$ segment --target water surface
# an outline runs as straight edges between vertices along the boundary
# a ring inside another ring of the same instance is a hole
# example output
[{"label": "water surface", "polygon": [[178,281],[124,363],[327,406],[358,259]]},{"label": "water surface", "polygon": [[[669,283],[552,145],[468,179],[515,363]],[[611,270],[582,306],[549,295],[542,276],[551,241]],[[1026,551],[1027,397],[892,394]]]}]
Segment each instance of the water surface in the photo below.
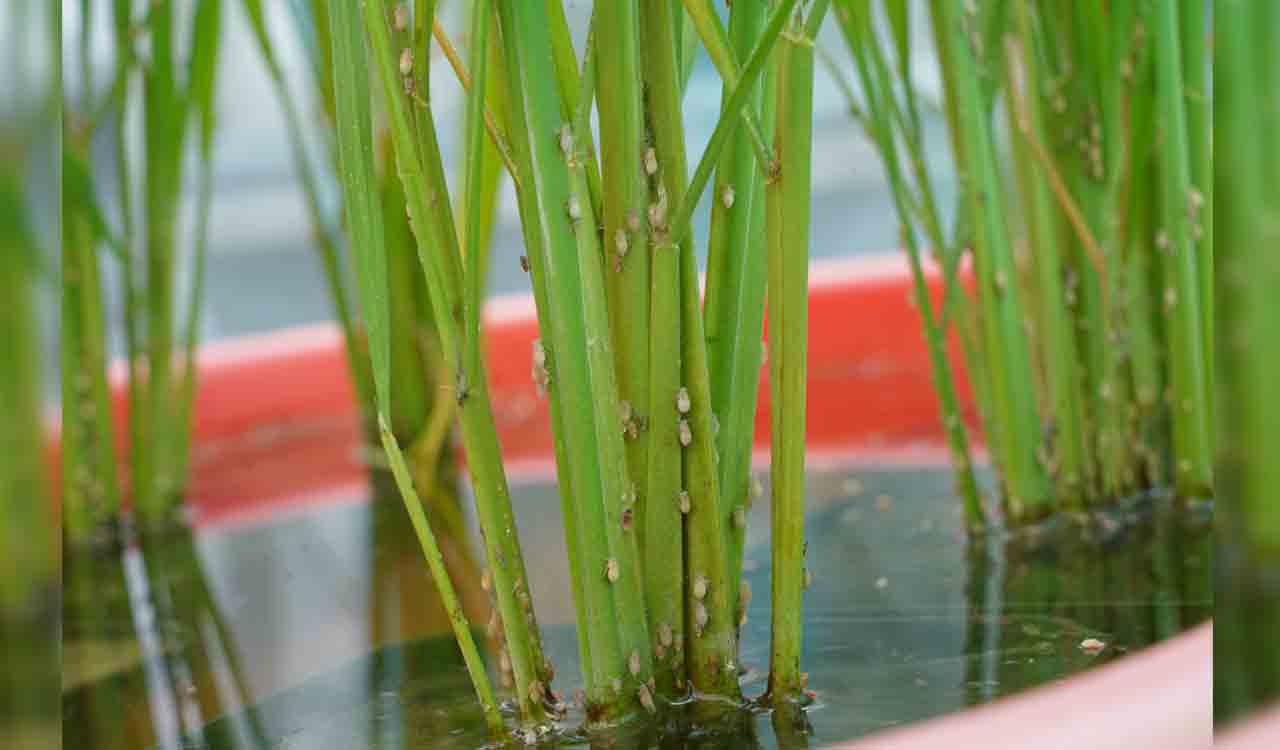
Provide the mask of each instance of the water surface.
[{"label": "water surface", "polygon": [[[398,503],[351,501],[293,514],[267,523],[176,535],[68,570],[65,642],[64,740],[69,748],[349,749],[480,748],[486,741],[481,717],[429,577]],[[666,734],[647,729],[611,738],[616,747],[784,747],[820,744],[938,715],[1053,681],[1117,658],[1210,617],[1211,519],[1209,506],[1156,497],[1138,498],[1086,522],[1062,518],[1031,531],[966,536],[946,471],[910,470],[811,473],[808,562],[815,575],[805,600],[804,664],[818,698],[800,721],[747,711],[727,721],[726,734],[689,734],[674,721]],[[540,624],[564,694],[580,683],[570,597],[554,487],[520,488],[515,497]],[[743,688],[749,696],[763,691],[768,655],[768,591],[767,502],[760,502],[751,515],[745,570],[755,594],[742,635]],[[474,623],[484,622],[486,604],[467,545],[453,541],[445,551]],[[1106,644],[1099,652],[1080,647],[1087,638]],[[565,737],[564,746],[590,746],[588,739]]]}]

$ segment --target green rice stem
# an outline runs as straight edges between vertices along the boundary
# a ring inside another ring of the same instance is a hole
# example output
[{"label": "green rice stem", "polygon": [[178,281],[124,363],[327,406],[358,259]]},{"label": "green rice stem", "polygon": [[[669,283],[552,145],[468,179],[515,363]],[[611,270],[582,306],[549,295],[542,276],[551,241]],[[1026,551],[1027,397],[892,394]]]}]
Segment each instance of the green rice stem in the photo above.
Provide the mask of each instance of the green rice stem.
[{"label": "green rice stem", "polygon": [[385,417],[380,414],[379,423],[381,438],[397,485],[403,497],[416,535],[419,541],[463,657],[474,688],[484,712],[485,722],[492,734],[502,735],[504,725],[487,673],[456,591],[453,585],[437,542],[427,521],[403,455]]},{"label": "green rice stem", "polygon": [[774,702],[793,703],[804,699],[805,682],[800,670],[803,611],[802,598],[806,577],[804,531],[806,418],[806,378],[808,310],[808,261],[813,113],[814,37],[828,4],[818,0],[803,28],[798,19],[782,34],[782,43],[777,52],[777,127],[774,146],[780,168],[766,186],[768,271],[771,414],[772,591],[769,695]]},{"label": "green rice stem", "polygon": [[[455,379],[454,396],[459,404],[459,416],[487,560],[494,577],[494,588],[514,675],[514,683],[523,718],[534,722],[543,720],[546,712],[532,687],[547,670],[534,615],[523,557],[519,544],[494,421],[478,347],[467,357],[463,293],[464,273],[428,99],[408,94],[397,68],[398,53],[391,49],[387,15],[384,0],[369,0],[365,12],[365,26],[389,114],[399,173],[406,192],[407,204],[447,364]],[[411,123],[408,111],[413,104],[415,122]]]},{"label": "green rice stem", "polygon": [[1021,312],[1022,308],[1003,205],[1004,196],[986,97],[978,71],[973,39],[974,19],[967,14],[963,0],[944,0],[935,7],[941,12],[933,20],[946,40],[945,51],[951,75],[947,76],[958,119],[951,122],[958,131],[959,163],[967,213],[973,218],[976,233],[975,256],[987,370],[991,383],[994,442],[1000,451],[999,462],[1005,484],[1008,509],[1014,518],[1042,515],[1050,508],[1048,478],[1036,455],[1040,440],[1040,427],[1030,369],[1030,352]]},{"label": "green rice stem", "polygon": [[648,191],[644,164],[644,112],[638,0],[617,0],[598,4],[592,27],[596,45],[610,51],[595,61],[596,93],[599,114],[603,199],[600,217],[603,230],[603,260],[608,313],[616,364],[619,399],[629,405],[631,423],[621,426],[626,438],[628,474],[635,483],[637,502],[641,504],[649,497],[647,441],[641,438],[640,428],[651,415],[649,376],[649,330],[650,254],[647,232],[628,228],[628,218],[635,222],[646,216]]},{"label": "green rice stem", "polygon": [[1171,366],[1172,420],[1176,487],[1187,496],[1207,493],[1212,485],[1212,449],[1209,438],[1205,380],[1207,376],[1202,326],[1199,273],[1200,269],[1193,247],[1189,203],[1192,199],[1191,164],[1181,57],[1181,42],[1178,13],[1174,3],[1157,2],[1152,16],[1156,72],[1156,97],[1162,136],[1159,140],[1159,167],[1161,171],[1160,214],[1169,249],[1166,277],[1165,307],[1169,320],[1168,354]]},{"label": "green rice stem", "polygon": [[[764,181],[747,135],[741,128],[734,132],[717,168],[711,209],[704,316],[713,413],[720,416],[721,428],[716,436],[725,527],[729,530],[728,558],[731,607],[741,622],[738,599],[743,552],[746,529],[746,513],[751,501],[751,462],[763,349],[766,261],[764,234]],[[767,7],[762,3],[740,3],[730,8],[729,31],[736,56],[746,58],[763,30]],[[773,66],[767,66],[763,81],[751,93],[744,110],[759,116],[766,137],[770,138],[775,100],[760,93],[769,89]],[[732,95],[732,86],[726,81],[721,90],[725,103]]]},{"label": "green rice stem", "polygon": [[[728,573],[725,530],[718,482],[710,394],[697,267],[688,219],[680,207],[697,201],[686,192],[687,163],[679,91],[677,8],[667,0],[644,0],[644,48],[649,50],[646,83],[649,93],[650,126],[653,131],[663,190],[674,212],[659,197],[652,223],[654,255],[672,254],[678,256],[678,296],[680,331],[680,378],[689,397],[689,406],[679,433],[685,489],[690,499],[685,525],[685,582],[701,578],[707,582],[705,596],[698,598],[692,585],[686,586],[686,613],[685,670],[696,692],[737,698],[741,694],[735,674],[726,667],[737,659],[736,619],[730,605]],[[653,304],[671,305],[671,298],[655,298]],[[738,120],[741,101],[728,117]],[[655,409],[666,408],[667,404],[655,403]]]},{"label": "green rice stem", "polygon": [[[529,258],[531,267],[541,266],[548,309],[539,315],[549,326],[542,329],[549,376],[563,403],[592,404],[593,408],[560,409],[568,466],[561,466],[560,476],[569,476],[581,513],[579,534],[590,615],[594,619],[593,642],[599,637],[592,668],[607,681],[594,685],[593,715],[616,719],[637,705],[639,680],[647,679],[647,630],[634,529],[621,521],[635,495],[627,476],[612,352],[610,348],[602,264],[594,212],[583,164],[560,145],[566,126],[574,132],[564,113],[576,114],[579,110],[562,102],[553,59],[553,21],[542,3],[500,3],[499,7],[511,93],[513,139],[519,142],[515,150],[526,195],[522,217],[539,239]],[[627,669],[628,655],[639,652],[643,670],[636,675]],[[624,686],[621,693],[607,693],[615,679]]]},{"label": "green rice stem", "polygon": [[[945,329],[934,310],[924,273],[922,254],[913,225],[912,196],[901,162],[895,127],[906,130],[900,141],[908,142],[916,137],[912,132],[916,118],[913,101],[908,99],[905,106],[896,101],[889,67],[874,31],[869,7],[842,3],[837,17],[855,62],[865,99],[864,112],[867,131],[880,153],[895,205],[902,223],[901,235],[911,268],[914,301],[921,313],[933,378],[956,477],[957,492],[963,501],[968,525],[978,528],[989,521],[982,505],[973,471],[966,428],[959,410],[959,401],[946,347]],[[907,59],[908,53],[899,52],[900,58]]]}]

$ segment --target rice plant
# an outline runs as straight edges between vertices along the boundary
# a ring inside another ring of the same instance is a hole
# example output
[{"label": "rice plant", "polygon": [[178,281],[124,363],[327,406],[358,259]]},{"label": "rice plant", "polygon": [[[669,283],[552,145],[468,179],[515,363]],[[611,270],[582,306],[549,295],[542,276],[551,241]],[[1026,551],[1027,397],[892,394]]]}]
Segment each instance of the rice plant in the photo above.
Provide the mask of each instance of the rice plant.
[{"label": "rice plant", "polygon": [[1280,404],[1273,388],[1280,374],[1280,359],[1268,345],[1280,332],[1280,305],[1272,292],[1280,274],[1275,251],[1280,208],[1275,187],[1280,183],[1280,153],[1270,141],[1270,127],[1280,116],[1280,63],[1275,53],[1280,14],[1273,3],[1250,0],[1221,0],[1214,5],[1218,52],[1213,117],[1219,132],[1213,178],[1224,196],[1215,237],[1224,249],[1218,260],[1217,287],[1220,301],[1218,374],[1221,489],[1215,553],[1218,617],[1215,629],[1215,721],[1224,722],[1253,707],[1265,705],[1280,695],[1280,662],[1270,650],[1252,646],[1273,634],[1280,620],[1280,601],[1273,582],[1280,567],[1280,507],[1275,493],[1279,476],[1274,458],[1280,442]]},{"label": "rice plant", "polygon": [[[494,693],[388,418],[398,376],[391,364],[396,334],[391,289],[404,273],[385,251],[389,217],[407,214],[457,410],[488,566],[484,579],[495,600],[502,651],[499,675],[518,705],[522,733],[534,732],[561,708],[538,632],[487,391],[481,324],[485,195],[499,157],[515,186],[541,336],[532,353],[532,376],[549,401],[589,723],[604,724],[662,708],[692,693],[739,702],[737,635],[750,593],[741,584],[741,549],[749,492],[751,426],[762,355],[762,302],[769,289],[774,432],[774,640],[768,698],[782,706],[804,701],[806,686],[799,664],[801,593],[803,587],[804,393],[813,41],[828,3],[738,3],[730,10],[728,30],[707,1],[646,0],[596,4],[582,59],[576,54],[560,2],[474,4],[466,63],[434,21],[435,2],[330,1],[327,18],[338,160],[382,440],[423,549],[436,577],[491,728],[503,730]],[[467,91],[466,172],[452,198],[445,179],[427,67],[434,34]],[[694,32],[715,60],[725,88],[720,119],[690,178],[681,113],[682,91],[696,50]],[[703,312],[690,216],[715,174],[707,309]],[[390,129],[391,160],[403,192],[377,191],[375,119]],[[590,125],[593,108],[600,121],[598,145]]]},{"label": "rice plant", "polygon": [[[47,494],[39,368],[41,356],[35,301],[39,279],[49,281],[45,261],[28,218],[21,170],[0,169],[0,226],[5,227],[0,244],[0,296],[6,301],[0,314],[0,338],[6,343],[0,360],[0,449],[0,540],[6,555],[0,566],[0,655],[6,666],[0,681],[0,743],[43,743],[57,716],[55,707],[57,647],[46,635],[55,624],[60,551],[54,515]],[[0,149],[11,159],[14,145],[0,128]]]},{"label": "rice plant", "polygon": [[[1037,519],[1060,509],[1077,510],[1148,488],[1173,487],[1185,497],[1212,493],[1212,255],[1207,10],[1203,2],[1058,3],[1036,0],[978,3],[961,0],[930,0],[929,15],[942,85],[940,108],[950,133],[962,195],[952,227],[945,226],[933,176],[922,154],[922,122],[932,114],[916,87],[912,56],[914,14],[902,0],[837,2],[837,15],[862,88],[854,110],[881,156],[901,221],[959,486],[971,524]],[[979,406],[986,444],[1000,477],[1002,514],[981,502],[945,345],[947,335],[959,335]],[[922,273],[930,262],[941,268],[945,289],[939,310],[927,296]]]},{"label": "rice plant", "polygon": [[[112,64],[107,81],[97,81],[90,53],[94,3],[81,3],[79,35],[73,59],[79,63],[78,89],[64,91],[62,250],[63,489],[67,539],[75,544],[87,541],[119,515],[122,497],[130,497],[135,516],[146,525],[162,524],[176,512],[186,481],[195,379],[195,360],[212,184],[212,155],[216,122],[214,98],[222,10],[220,0],[198,0],[190,16],[179,17],[171,3],[144,8],[125,0],[111,5]],[[105,273],[109,266],[120,279],[127,376],[129,469],[126,480],[119,472],[108,367]],[[187,180],[183,167],[188,149],[197,153],[195,225],[183,226],[178,218]],[[177,265],[187,237],[191,238],[190,287],[179,296]],[[110,136],[112,170],[104,169],[90,149],[97,136]],[[131,137],[129,113],[138,109],[143,130],[140,150]],[[105,173],[115,178],[111,186],[99,184]]]},{"label": "rice plant", "polygon": [[0,100],[0,241],[0,415],[0,549],[0,660],[5,666],[0,678],[0,745],[18,747],[50,745],[56,743],[59,648],[47,634],[56,630],[60,570],[57,515],[49,494],[42,370],[45,352],[41,337],[41,292],[51,290],[56,282],[52,254],[57,229],[41,224],[38,206],[56,197],[55,186],[43,179],[56,174],[49,125],[56,120],[55,76],[56,24],[50,4],[18,0],[6,7],[6,63]]},{"label": "rice plant", "polygon": [[40,353],[34,295],[43,259],[27,217],[23,190],[18,175],[6,169],[0,176],[0,216],[6,229],[2,248],[5,262],[0,264],[0,295],[7,301],[0,316],[0,335],[6,343],[0,364],[0,408],[6,416],[0,427],[0,494],[3,499],[4,547],[12,553],[0,570],[0,604],[4,613],[17,612],[29,606],[42,584],[51,583],[57,559],[55,539],[47,539],[45,543],[26,543],[25,534],[49,532],[43,447],[39,436],[45,434],[42,421],[39,372]]},{"label": "rice plant", "polygon": [[[375,123],[375,188],[383,211],[383,242],[389,270],[390,366],[397,384],[387,416],[398,441],[406,446],[405,461],[417,489],[441,514],[451,536],[462,533],[457,470],[453,448],[456,402],[446,396],[451,385],[425,280],[417,268],[417,258],[407,213],[397,207],[404,203],[403,186],[395,171],[391,137],[384,120]],[[332,37],[326,4],[321,0],[290,4],[293,30],[304,51],[309,88],[303,97],[290,88],[262,0],[242,0],[246,17],[284,118],[292,157],[311,225],[311,234],[338,325],[342,333],[348,364],[371,442],[379,442],[366,322],[361,320],[351,286],[352,267],[340,196],[336,212],[322,197],[331,183],[338,183],[339,156],[335,139],[336,98],[333,88]],[[477,282],[484,285],[503,169],[493,143],[481,143],[486,156],[479,195]],[[302,112],[306,100],[313,101],[325,128],[319,130],[323,158],[316,160],[310,147],[317,129],[305,127]],[[505,116],[502,91],[491,80],[486,96],[491,104],[484,114],[491,128]],[[443,35],[440,51],[453,62],[459,62],[458,53]],[[455,218],[464,217],[467,195],[455,200]]]}]

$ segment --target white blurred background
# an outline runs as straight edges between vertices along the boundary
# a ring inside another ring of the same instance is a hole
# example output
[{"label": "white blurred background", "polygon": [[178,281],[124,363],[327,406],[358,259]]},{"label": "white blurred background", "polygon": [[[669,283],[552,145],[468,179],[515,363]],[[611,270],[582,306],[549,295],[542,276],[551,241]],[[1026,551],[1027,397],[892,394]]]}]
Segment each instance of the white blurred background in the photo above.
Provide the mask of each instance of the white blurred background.
[{"label": "white blurred background", "polygon": [[[283,117],[239,2],[225,2],[218,110],[220,120],[215,149],[214,184],[203,337],[210,340],[330,319],[331,312],[319,262],[309,240],[309,221],[293,165]],[[828,64],[820,64],[817,71],[813,171],[814,189],[811,257],[817,258],[892,250],[897,246],[898,225],[877,158],[848,109],[846,100]],[[266,0],[267,21],[281,62],[312,134],[311,154],[323,171],[322,189],[336,212],[336,185],[320,157],[320,122],[304,55],[293,14],[295,0]],[[506,183],[500,204],[489,289],[491,294],[528,293],[528,276],[519,271],[520,237],[513,191]],[[692,170],[718,116],[721,85],[713,67],[701,50],[684,102]],[[442,132],[442,149],[451,172],[456,171],[463,98],[452,72],[441,57],[433,63],[433,103]],[[110,0],[90,0],[96,88],[104,86],[111,69]],[[72,101],[84,86],[71,59],[84,21],[75,2],[63,3],[64,88]],[[940,171],[940,202],[949,208],[954,192],[947,141],[940,117],[927,124],[929,164]],[[934,99],[938,88],[922,3],[916,2],[920,86],[927,102]],[[855,77],[836,24],[829,19],[818,41],[824,55],[851,83]],[[443,19],[454,39],[462,39],[463,3],[454,0],[443,3]],[[584,0],[568,0],[569,17],[581,44],[591,5]],[[195,192],[194,161],[188,159],[183,211],[184,223],[189,226]],[[108,149],[94,162],[103,186],[114,184]],[[707,212],[706,199],[694,218],[695,242],[705,244]],[[118,324],[118,304],[113,304],[112,319]],[[101,143],[110,144],[111,133],[103,133]]]}]

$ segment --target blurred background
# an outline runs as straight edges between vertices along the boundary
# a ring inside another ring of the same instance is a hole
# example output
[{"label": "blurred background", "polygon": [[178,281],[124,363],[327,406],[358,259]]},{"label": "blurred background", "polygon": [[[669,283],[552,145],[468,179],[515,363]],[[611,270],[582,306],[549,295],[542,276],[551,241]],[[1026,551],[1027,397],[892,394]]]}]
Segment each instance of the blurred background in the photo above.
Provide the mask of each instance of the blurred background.
[{"label": "blurred background", "polygon": [[[293,164],[283,112],[265,70],[241,3],[225,3],[217,105],[219,121],[215,138],[207,286],[201,332],[205,341],[332,319],[321,264],[312,246],[310,221]],[[811,255],[820,258],[884,251],[897,246],[898,224],[879,162],[850,113],[842,87],[854,83],[852,65],[834,24],[826,24],[819,41],[825,60],[818,67],[815,93],[814,214]],[[297,24],[298,0],[264,2],[267,24],[279,61],[302,112],[312,165],[323,175],[319,190],[331,214],[337,211],[337,184],[322,155],[324,130]],[[520,271],[517,258],[522,254],[515,197],[509,181],[502,180],[488,291],[495,295],[531,292],[528,276]],[[432,101],[441,133],[441,146],[451,181],[459,176],[464,98],[452,71],[434,46]],[[718,116],[721,84],[701,47],[684,101],[692,171]],[[92,86],[106,86],[110,72],[109,0],[88,1],[96,71]],[[950,157],[943,120],[938,116],[927,123],[930,166],[946,170]],[[85,20],[77,3],[63,4],[63,50],[74,49]],[[442,2],[441,20],[454,40],[465,40],[463,2]],[[566,3],[580,55],[590,11],[589,1]],[[938,90],[935,65],[926,57],[917,62],[918,84],[931,101]],[[694,220],[694,237],[704,255],[708,210],[706,197]],[[69,97],[84,87],[77,65],[65,65],[64,81]],[[105,186],[111,186],[114,164],[105,156],[94,161]],[[195,190],[184,190],[183,223],[193,214]],[[939,198],[948,205],[955,194],[945,174]],[[932,45],[925,39],[913,46],[921,56],[931,56]],[[112,321],[119,321],[119,299],[109,301]],[[108,145],[115,136],[105,127],[99,139]],[[115,354],[122,352],[119,335],[113,337]],[[194,183],[195,169],[187,169],[188,179]],[[917,32],[927,36],[927,26],[920,24]],[[922,19],[923,3],[913,2]],[[107,290],[119,287],[106,277]],[[180,277],[178,289],[189,287]]]},{"label": "blurred background", "polygon": [[6,0],[0,19],[0,369],[4,374],[0,381],[0,747],[39,750],[58,746],[59,644],[56,637],[58,621],[59,550],[56,511],[45,492],[44,438],[39,427],[42,413],[39,384],[56,382],[39,370],[41,341],[50,361],[55,356],[56,322],[53,313],[58,297],[56,250],[59,244],[57,212],[59,205],[57,74],[57,4],[40,0]]}]

